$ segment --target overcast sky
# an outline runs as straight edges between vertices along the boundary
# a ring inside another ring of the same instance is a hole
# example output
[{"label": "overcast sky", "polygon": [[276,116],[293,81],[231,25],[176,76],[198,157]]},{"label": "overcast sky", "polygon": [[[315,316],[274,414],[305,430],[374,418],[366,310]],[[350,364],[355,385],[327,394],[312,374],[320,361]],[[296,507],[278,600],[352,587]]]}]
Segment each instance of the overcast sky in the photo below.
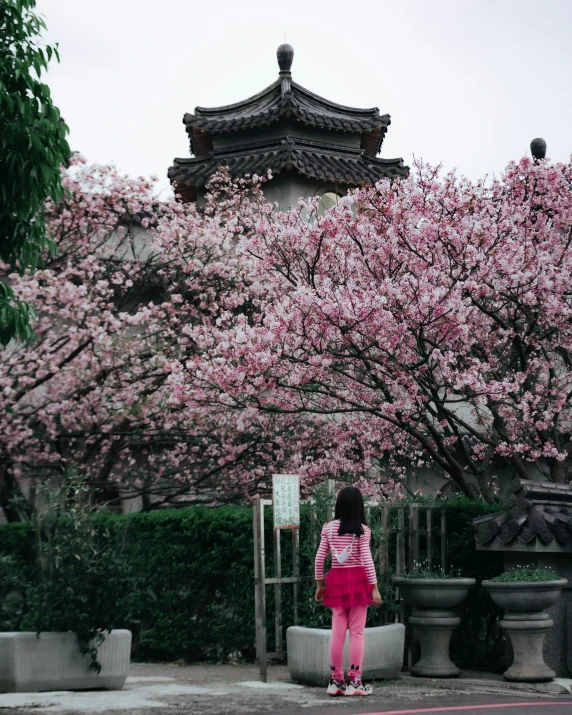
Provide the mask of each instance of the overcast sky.
[{"label": "overcast sky", "polygon": [[393,118],[380,155],[387,158],[400,156],[409,164],[414,156],[458,170],[472,179],[500,172],[508,161],[526,154],[532,137],[545,137],[551,160],[566,161],[572,152],[572,0],[331,0],[200,0],[38,0],[38,9],[47,19],[49,41],[60,43],[61,65],[53,63],[47,77],[54,99],[71,129],[71,146],[95,163],[114,163],[129,175],[159,175],[163,189],[169,190],[166,173],[174,158],[190,155],[182,117],[197,106],[217,106],[235,102],[256,93],[277,79],[276,47],[285,39],[294,46],[293,80],[330,100],[357,107],[376,107]]}]

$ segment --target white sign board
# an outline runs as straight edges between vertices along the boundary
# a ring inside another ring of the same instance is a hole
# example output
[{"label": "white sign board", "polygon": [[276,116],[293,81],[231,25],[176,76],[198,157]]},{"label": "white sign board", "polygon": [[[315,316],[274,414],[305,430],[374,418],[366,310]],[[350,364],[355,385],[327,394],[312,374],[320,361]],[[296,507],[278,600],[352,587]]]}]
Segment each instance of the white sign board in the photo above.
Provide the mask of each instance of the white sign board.
[{"label": "white sign board", "polygon": [[299,528],[300,524],[300,480],[298,475],[286,475],[278,474],[273,476],[273,497],[274,529],[292,529]]}]

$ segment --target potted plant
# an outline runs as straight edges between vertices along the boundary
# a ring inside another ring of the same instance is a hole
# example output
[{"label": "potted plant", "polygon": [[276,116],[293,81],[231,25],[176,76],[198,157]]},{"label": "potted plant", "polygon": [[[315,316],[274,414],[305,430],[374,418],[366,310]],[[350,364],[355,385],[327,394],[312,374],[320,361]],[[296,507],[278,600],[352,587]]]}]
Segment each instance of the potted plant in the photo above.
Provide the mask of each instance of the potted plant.
[{"label": "potted plant", "polygon": [[93,490],[85,479],[73,471],[67,471],[58,487],[41,487],[38,493],[38,506],[33,517],[35,540],[35,578],[24,594],[26,611],[19,625],[20,631],[0,632],[0,692],[37,692],[43,690],[69,690],[98,688],[117,689],[122,687],[128,674],[131,646],[131,631],[115,630],[110,618],[115,609],[116,595],[129,586],[117,550],[117,537],[112,534],[102,508],[93,504]]},{"label": "potted plant", "polygon": [[409,623],[414,626],[420,642],[421,650],[421,657],[410,669],[411,674],[415,676],[442,677],[454,677],[460,675],[460,670],[451,660],[449,654],[449,645],[453,631],[461,623],[456,611],[465,599],[469,590],[476,582],[474,578],[466,578],[452,572],[447,573],[444,569],[431,570],[427,564],[418,564],[406,575],[393,577],[393,581],[405,603],[413,608],[413,614],[409,618]]},{"label": "potted plant", "polygon": [[546,610],[556,604],[562,590],[567,584],[567,580],[546,569],[518,568],[481,583],[496,605],[505,610],[504,618],[500,622],[501,627],[510,640],[514,655],[513,663],[504,674],[505,680],[524,682],[541,682],[551,680],[556,674],[544,663],[543,652],[545,634],[554,624]]}]

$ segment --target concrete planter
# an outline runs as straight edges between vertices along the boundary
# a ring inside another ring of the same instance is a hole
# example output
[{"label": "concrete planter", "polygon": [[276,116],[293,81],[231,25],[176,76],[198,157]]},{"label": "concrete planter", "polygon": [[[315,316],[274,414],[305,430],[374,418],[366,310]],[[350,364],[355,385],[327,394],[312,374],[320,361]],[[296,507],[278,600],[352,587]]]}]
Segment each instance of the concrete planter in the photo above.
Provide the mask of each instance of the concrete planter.
[{"label": "concrete planter", "polygon": [[555,676],[555,672],[545,664],[543,655],[545,635],[553,626],[553,621],[544,610],[556,604],[562,590],[568,583],[567,578],[553,581],[533,582],[498,582],[484,580],[482,584],[496,605],[505,610],[504,618],[500,622],[501,627],[510,640],[514,655],[513,663],[504,674],[505,680],[521,682],[542,682],[552,680]]},{"label": "concrete planter", "polygon": [[412,675],[422,677],[454,677],[460,675],[460,670],[449,658],[449,647],[452,634],[461,621],[456,611],[466,597],[470,588],[476,583],[473,578],[423,579],[394,576],[392,581],[399,589],[405,603],[413,607],[413,613],[409,618],[409,622],[414,628],[421,645],[421,658],[409,669]]},{"label": "concrete planter", "polygon": [[131,648],[131,632],[127,630],[115,630],[105,636],[105,640],[98,650],[98,659],[102,667],[100,674],[89,668],[89,659],[78,652],[77,639],[75,633],[65,633],[43,632],[38,638],[35,633],[21,632],[8,632],[0,633],[0,692],[31,692],[69,690],[110,689],[122,689],[128,674]]},{"label": "concrete planter", "polygon": [[[289,672],[293,680],[299,683],[318,686],[326,686],[330,677],[330,658],[329,653],[331,630],[308,628],[295,626],[287,629],[287,647]],[[363,676],[365,680],[397,678],[402,668],[405,636],[405,627],[401,624],[392,624],[385,626],[365,629],[365,647]],[[349,666],[349,635],[347,636],[344,651],[344,668],[347,673]]]}]

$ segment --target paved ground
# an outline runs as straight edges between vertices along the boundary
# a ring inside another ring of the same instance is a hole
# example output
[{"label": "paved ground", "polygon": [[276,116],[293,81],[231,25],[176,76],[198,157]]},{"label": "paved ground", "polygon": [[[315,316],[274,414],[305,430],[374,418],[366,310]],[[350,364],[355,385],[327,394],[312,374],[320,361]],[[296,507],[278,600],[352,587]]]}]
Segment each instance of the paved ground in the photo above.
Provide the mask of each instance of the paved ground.
[{"label": "paved ground", "polygon": [[300,714],[309,715],[362,715],[377,713],[385,715],[481,715],[572,715],[572,696],[561,687],[553,684],[521,690],[512,688],[501,679],[480,679],[465,677],[457,680],[439,681],[407,677],[374,685],[374,695],[369,698],[327,698],[323,689],[298,686],[290,682],[287,670],[283,665],[269,668],[269,683],[263,684],[258,681],[258,672],[255,666],[188,666],[145,664],[134,664],[125,688],[121,691],[73,692],[29,694],[0,694],[0,715],[38,715],[42,713],[122,715],[238,715],[245,713],[284,715]]}]

